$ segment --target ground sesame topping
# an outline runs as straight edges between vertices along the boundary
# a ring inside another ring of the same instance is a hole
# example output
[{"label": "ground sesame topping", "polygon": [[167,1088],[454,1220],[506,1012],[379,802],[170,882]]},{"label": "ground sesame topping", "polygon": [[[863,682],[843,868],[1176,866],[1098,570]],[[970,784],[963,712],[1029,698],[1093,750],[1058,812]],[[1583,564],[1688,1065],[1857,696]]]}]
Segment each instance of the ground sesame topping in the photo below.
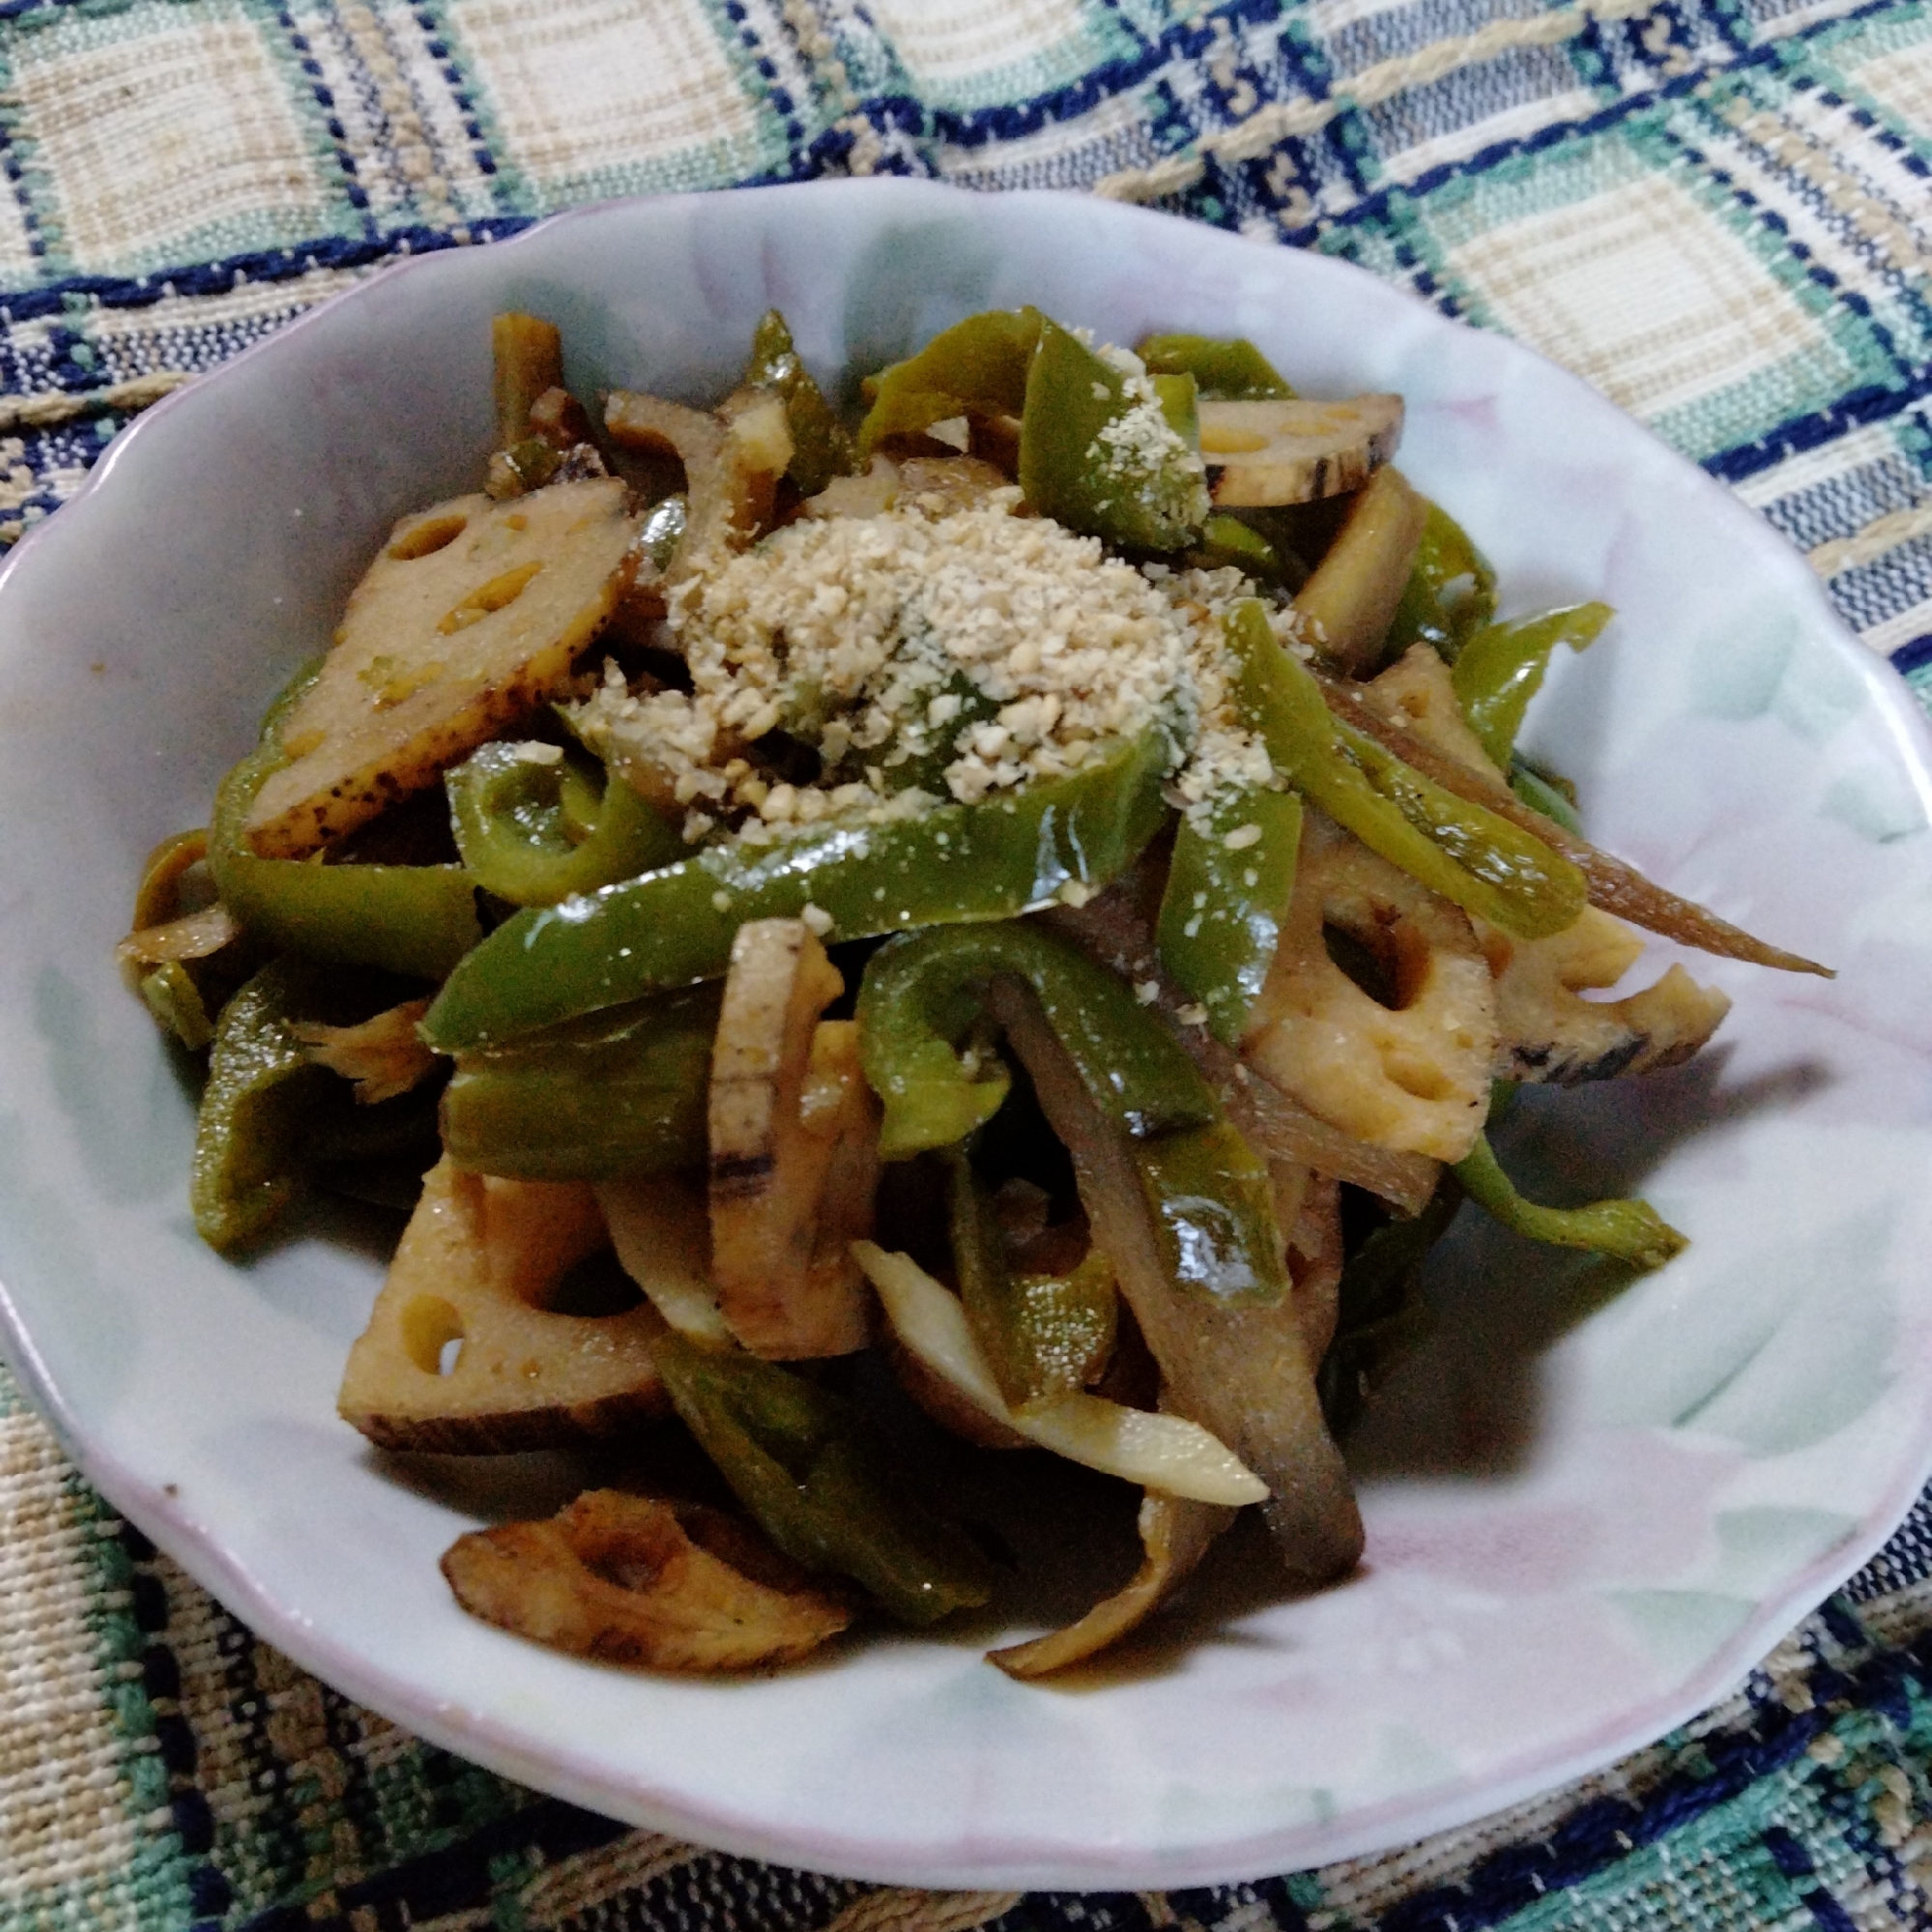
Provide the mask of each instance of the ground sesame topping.
[{"label": "ground sesame topping", "polygon": [[[967,804],[1082,768],[1110,742],[1159,727],[1170,746],[1169,800],[1191,812],[1232,786],[1269,784],[1266,751],[1238,724],[1222,617],[1252,586],[1236,571],[1136,567],[1047,518],[1019,515],[1020,492],[1001,488],[974,505],[935,514],[922,499],[873,514],[795,521],[746,554],[720,560],[680,586],[669,612],[669,633],[688,666],[693,689],[630,688],[615,664],[574,716],[583,737],[648,795],[675,800],[694,844],[721,829],[770,834],[822,820],[915,816],[945,797]],[[776,732],[819,751],[818,782],[782,781],[759,765],[759,742]]]}]

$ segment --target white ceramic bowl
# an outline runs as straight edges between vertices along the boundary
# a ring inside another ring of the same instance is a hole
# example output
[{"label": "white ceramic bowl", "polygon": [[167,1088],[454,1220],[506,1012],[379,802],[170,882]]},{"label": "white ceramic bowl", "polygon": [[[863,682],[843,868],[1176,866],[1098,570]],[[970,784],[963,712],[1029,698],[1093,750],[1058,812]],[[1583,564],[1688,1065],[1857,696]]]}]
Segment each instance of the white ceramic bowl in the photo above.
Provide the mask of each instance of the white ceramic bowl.
[{"label": "white ceramic bowl", "polygon": [[[1932,1025],[1923,993],[1932,931],[1925,733],[1900,684],[1840,630],[1802,562],[1723,492],[1572,379],[1504,340],[1466,332],[1347,267],[1087,200],[859,183],[612,205],[559,218],[507,245],[425,258],[374,278],[150,413],[0,576],[0,1311],[11,1358],[86,1472],[117,1506],[269,1639],[340,1688],[458,1752],[610,1813],[733,1850],[875,1878],[942,1885],[1167,1886],[1277,1871],[1416,1837],[1600,1765],[1695,1712],[1881,1543],[1932,1461]],[[488,316],[527,306],[563,325],[574,381],[713,398],[730,384],[758,313],[779,303],[818,370],[876,365],[972,308],[1029,302],[1123,342],[1155,326],[1251,335],[1309,392],[1399,389],[1410,405],[1403,467],[1464,520],[1500,568],[1508,608],[1601,595],[1623,615],[1586,657],[1561,665],[1534,718],[1536,743],[1578,780],[1599,841],[1737,921],[1841,968],[1832,984],[1710,964],[1738,1003],[1718,1046],[1691,1069],[1530,1106],[1514,1156],[1532,1180],[1644,1190],[1694,1243],[1671,1267],[1606,1300],[1599,1277],[1472,1228],[1437,1271],[1442,1336],[1400,1374],[1359,1444],[1369,1559],[1345,1588],[1283,1603],[1226,1560],[1194,1613],[1078,1689],[1020,1687],[979,1660],[988,1631],[861,1641],[818,1666],[746,1683],[660,1682],[553,1657],[465,1618],[447,1597],[435,1557],[459,1530],[556,1486],[548,1474],[414,1472],[377,1457],[333,1416],[333,1388],[382,1268],[370,1241],[312,1230],[238,1266],[198,1245],[183,1203],[192,1104],[110,962],[140,856],[160,834],[193,822],[289,669],[326,640],[341,598],[395,514],[474,483],[488,440]]]}]

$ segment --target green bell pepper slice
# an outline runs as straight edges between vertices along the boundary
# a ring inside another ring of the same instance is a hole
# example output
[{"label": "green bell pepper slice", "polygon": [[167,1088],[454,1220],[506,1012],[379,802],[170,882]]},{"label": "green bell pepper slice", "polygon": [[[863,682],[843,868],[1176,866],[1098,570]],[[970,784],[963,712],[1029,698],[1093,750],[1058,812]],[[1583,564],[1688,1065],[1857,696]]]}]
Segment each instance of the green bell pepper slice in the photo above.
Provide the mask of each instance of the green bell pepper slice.
[{"label": "green bell pepper slice", "polygon": [[1027,376],[1020,443],[1019,479],[1028,505],[1070,529],[1131,550],[1172,551],[1194,543],[1209,512],[1204,471],[1188,437],[1194,415],[1192,377],[1156,377],[1165,437],[1136,434],[1131,418],[1138,407],[1122,373],[1056,323],[1044,318]]},{"label": "green bell pepper slice", "polygon": [[1660,1267],[1687,1246],[1687,1238],[1665,1223],[1647,1202],[1634,1198],[1605,1199],[1573,1209],[1557,1209],[1530,1202],[1520,1196],[1497,1161],[1485,1134],[1452,1170],[1468,1197],[1506,1227],[1534,1241],[1599,1253],[1644,1271]]},{"label": "green bell pepper slice", "polygon": [[922,432],[932,424],[962,415],[1020,416],[1025,399],[1028,372],[1045,320],[1040,311],[1028,305],[1016,311],[988,311],[973,315],[936,336],[916,355],[887,367],[873,382],[871,406],[858,430],[857,456],[864,462],[882,440],[895,435]]},{"label": "green bell pepper slice", "polygon": [[1529,764],[1518,754],[1513,754],[1509,769],[1509,779],[1513,792],[1525,805],[1550,819],[1563,829],[1578,839],[1584,838],[1584,830],[1572,789],[1566,789],[1568,781],[1560,780]]},{"label": "green bell pepper slice", "polygon": [[1181,818],[1156,926],[1161,960],[1169,976],[1207,1012],[1209,1031],[1226,1045],[1237,1045],[1264,986],[1293,893],[1303,809],[1297,794],[1246,787],[1214,800],[1200,824],[1192,814]]},{"label": "green bell pepper slice", "polygon": [[912,1626],[928,1626],[957,1608],[980,1605],[991,1596],[990,1567],[962,1531],[931,1514],[896,1480],[887,1453],[856,1406],[834,1392],[739,1349],[709,1351],[668,1330],[651,1341],[652,1356],[675,1408],[739,1499],[780,1549],[810,1570],[841,1573],[860,1583],[891,1615]]},{"label": "green bell pepper slice", "polygon": [[947,1149],[948,1221],[955,1273],[966,1319],[1007,1404],[1017,1410],[1080,1390],[1111,1355],[1117,1321],[1117,1300],[1112,1271],[1103,1254],[1093,1251],[1066,1276],[1020,1275],[1012,1271],[994,1204],[962,1146]]},{"label": "green bell pepper slice", "polygon": [[1168,753],[1163,735],[1152,731],[1123,742],[1077,772],[972,805],[939,805],[920,817],[873,822],[825,822],[770,845],[720,844],[662,870],[548,908],[520,911],[461,961],[424,1020],[424,1037],[440,1052],[464,1052],[647,994],[723,974],[736,929],[748,919],[798,915],[811,904],[829,915],[831,942],[918,927],[1007,918],[1072,886],[1098,889],[1127,868],[1167,816],[1161,789]]},{"label": "green bell pepper slice", "polygon": [[304,1121],[336,1079],[306,1056],[290,1023],[304,1018],[341,1019],[337,977],[308,961],[285,958],[271,962],[243,985],[223,1006],[215,1026],[208,1077],[198,1110],[188,1198],[196,1229],[211,1246],[227,1253],[257,1240],[284,1209],[298,1188],[297,1159]]},{"label": "green bell pepper slice", "polygon": [[1516,738],[1530,701],[1543,684],[1553,651],[1560,644],[1579,652],[1592,643],[1614,614],[1608,605],[1593,601],[1505,623],[1490,623],[1471,636],[1453,664],[1452,683],[1465,717],[1494,764],[1508,771]]},{"label": "green bell pepper slice", "polygon": [[892,1161],[957,1142],[990,1119],[1005,1099],[1011,1077],[996,1054],[973,1047],[986,982],[1006,975],[1030,985],[1094,1106],[1136,1139],[1221,1119],[1220,1103],[1183,1048],[1117,976],[1035,922],[1011,921],[908,934],[890,939],[867,963],[856,1007],[864,1070],[883,1104],[880,1157]]},{"label": "green bell pepper slice", "polygon": [[774,389],[784,402],[793,444],[793,455],[786,473],[804,497],[819,494],[834,476],[851,473],[855,465],[852,438],[798,357],[788,326],[779,310],[772,308],[763,316],[754,333],[749,361],[740,382],[744,388]]},{"label": "green bell pepper slice", "polygon": [[1136,350],[1151,374],[1192,374],[1202,398],[1220,400],[1294,399],[1295,392],[1255,346],[1245,338],[1217,338],[1179,332],[1147,335]]},{"label": "green bell pepper slice", "polygon": [[1202,527],[1199,540],[1186,561],[1205,568],[1233,567],[1258,583],[1274,587],[1286,587],[1290,575],[1274,544],[1252,526],[1226,512],[1210,513]]},{"label": "green bell pepper slice", "polygon": [[887,942],[868,963],[856,1008],[867,1079],[884,1103],[879,1153],[888,1161],[957,1142],[992,1117],[1005,1098],[1010,1076],[978,1031],[985,988],[990,980],[1007,976],[1026,983],[1098,1115],[1125,1136],[1168,1278],[1190,1293],[1215,1300],[1275,1302],[1289,1286],[1265,1165],[1226,1119],[1215,1092],[1179,1042],[1116,975],[1034,921],[907,935]]},{"label": "green bell pepper slice", "polygon": [[1228,641],[1240,663],[1239,689],[1244,714],[1256,720],[1275,769],[1366,845],[1438,894],[1516,937],[1537,938],[1567,929],[1588,902],[1582,872],[1528,833],[1485,808],[1456,796],[1333,715],[1308,667],[1278,645],[1259,603],[1244,600],[1227,618]]},{"label": "green bell pepper slice", "polygon": [[711,984],[648,998],[460,1055],[443,1101],[443,1135],[448,1154],[465,1169],[525,1180],[610,1180],[702,1168],[706,1158],[709,1066],[721,997],[719,986]]},{"label": "green bell pepper slice", "polygon": [[562,752],[552,763],[533,763],[523,745],[502,742],[486,744],[446,775],[452,829],[465,868],[482,888],[517,906],[545,905],[673,863],[686,850],[678,831],[620,778],[604,774],[600,790],[581,760]]},{"label": "green bell pepper slice", "polygon": [[273,704],[263,722],[258,748],[229,772],[216,791],[206,861],[221,899],[244,928],[270,947],[337,964],[366,965],[423,978],[441,979],[481,937],[475,902],[475,881],[462,866],[338,865],[260,857],[248,845],[245,828],[248,811],[264,782],[287,763],[280,741],[281,725],[321,669],[319,660],[305,667]]},{"label": "green bell pepper slice", "polygon": [[1268,1167],[1229,1122],[1220,1119],[1133,1143],[1131,1151],[1168,1278],[1196,1298],[1225,1304],[1275,1305],[1291,1290],[1283,1242],[1276,1226]]},{"label": "green bell pepper slice", "polygon": [[210,1045],[215,1033],[201,991],[187,967],[180,961],[167,961],[142,976],[138,982],[139,995],[159,1024],[189,1052],[198,1052]]},{"label": "green bell pepper slice", "polygon": [[1452,666],[1472,636],[1494,618],[1496,574],[1462,528],[1438,505],[1430,502],[1417,556],[1384,645],[1384,660],[1392,662],[1420,641],[1429,644]]}]

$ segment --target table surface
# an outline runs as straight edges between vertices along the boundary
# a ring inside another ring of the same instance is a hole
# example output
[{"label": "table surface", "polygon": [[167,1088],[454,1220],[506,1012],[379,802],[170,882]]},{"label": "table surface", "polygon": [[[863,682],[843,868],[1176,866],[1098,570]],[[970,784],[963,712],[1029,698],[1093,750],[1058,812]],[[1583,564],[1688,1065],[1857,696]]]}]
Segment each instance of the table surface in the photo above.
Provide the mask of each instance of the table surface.
[{"label": "table surface", "polygon": [[[1731,486],[1808,557],[1849,624],[1932,703],[1932,9],[1915,0],[0,0],[0,542],[56,510],[129,415],[386,262],[429,248],[488,243],[561,208],[605,196],[890,170],[989,190],[1048,185],[1148,203],[1255,238],[1342,255],[1467,321],[1513,334],[1568,364]],[[972,1928],[1343,1928],[1877,1926],[1932,1919],[1932,1505],[1924,1501],[1883,1555],[1778,1647],[1726,1704],[1610,1771],[1475,1826],[1383,1857],[1218,1890],[1151,1895],[962,1895],[885,1889],[729,1858],[611,1824],[433,1750],[307,1677],[238,1624],[85,1487],[0,1369],[0,1927],[98,1928],[458,1926],[966,1932]]]}]

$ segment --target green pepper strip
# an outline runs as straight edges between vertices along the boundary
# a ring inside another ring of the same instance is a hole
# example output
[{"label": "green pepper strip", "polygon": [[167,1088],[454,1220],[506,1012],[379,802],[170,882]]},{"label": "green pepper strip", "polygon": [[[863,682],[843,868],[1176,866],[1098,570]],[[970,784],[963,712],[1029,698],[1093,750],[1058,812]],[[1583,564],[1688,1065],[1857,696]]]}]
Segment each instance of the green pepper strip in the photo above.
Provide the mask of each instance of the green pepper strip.
[{"label": "green pepper strip", "polygon": [[831,919],[827,939],[846,940],[908,928],[1007,918],[1074,883],[1099,888],[1127,868],[1167,816],[1160,792],[1167,754],[1161,735],[1151,731],[1070,775],[969,806],[939,806],[915,819],[822,824],[772,845],[722,844],[655,873],[510,918],[456,967],[426,1018],[423,1036],[439,1051],[462,1052],[662,989],[722,974],[736,929],[747,919],[795,915],[814,904]]},{"label": "green pepper strip", "polygon": [[201,993],[187,967],[180,961],[167,961],[140,978],[138,985],[140,995],[157,1021],[189,1052],[197,1052],[210,1044],[214,1032]]},{"label": "green pepper strip", "polygon": [[932,424],[966,413],[987,417],[1020,414],[1026,395],[1027,374],[1045,317],[1029,305],[1017,311],[989,311],[971,316],[933,338],[917,355],[887,367],[875,380],[872,404],[857,432],[858,458],[867,459],[880,441],[893,435],[921,432]]},{"label": "green pepper strip", "polygon": [[1526,763],[1519,754],[1513,754],[1509,771],[1509,783],[1516,797],[1531,809],[1548,818],[1574,838],[1583,839],[1584,829],[1572,796],[1548,775]]},{"label": "green pepper strip", "polygon": [[1130,1150],[1153,1222],[1160,1254],[1168,1279],[1198,1299],[1272,1307],[1290,1291],[1283,1242],[1276,1226],[1268,1168],[1235,1128],[1224,1119],[1133,1143]]},{"label": "green pepper strip", "polygon": [[1245,787],[1213,802],[1202,825],[1191,815],[1181,818],[1156,927],[1160,955],[1168,975],[1207,1011],[1209,1030],[1226,1045],[1237,1044],[1265,983],[1293,893],[1302,819],[1301,799],[1294,794]]},{"label": "green pepper strip", "polygon": [[1507,771],[1528,704],[1542,685],[1553,651],[1560,644],[1581,652],[1598,635],[1615,613],[1601,602],[1588,602],[1508,623],[1487,625],[1470,638],[1454,663],[1452,678],[1456,694],[1467,720],[1494,764]]},{"label": "green pepper strip", "polygon": [[1139,455],[1131,439],[1115,447],[1103,438],[1137,406],[1121,372],[1054,322],[1044,319],[1027,376],[1020,440],[1019,479],[1028,505],[1066,527],[1128,549],[1168,551],[1186,546],[1197,536],[1208,510],[1203,472],[1197,461],[1187,462],[1189,430],[1195,421],[1191,377],[1158,377],[1162,414],[1180,441],[1153,456]]},{"label": "green pepper strip", "polygon": [[171,920],[189,908],[183,902],[183,878],[192,864],[205,858],[209,836],[203,827],[174,833],[156,847],[145,861],[135,896],[130,929],[136,932]]},{"label": "green pepper strip", "polygon": [[189,1188],[190,1208],[198,1233],[217,1250],[232,1251],[260,1237],[296,1192],[295,1155],[303,1119],[335,1078],[306,1056],[290,1027],[293,1018],[315,1016],[317,1000],[329,991],[329,976],[304,961],[282,959],[272,963],[244,984],[222,1008],[215,1029],[208,1079],[199,1107]]},{"label": "green pepper strip", "polygon": [[1431,502],[1415,562],[1384,645],[1385,661],[1394,661],[1418,642],[1428,643],[1453,666],[1470,638],[1494,616],[1495,573],[1461,527]]},{"label": "green pepper strip", "polygon": [[471,876],[460,866],[335,865],[259,857],[248,846],[245,827],[248,811],[263,783],[287,763],[280,744],[281,724],[319,672],[319,660],[297,675],[264,718],[258,749],[230,771],[216,791],[207,861],[220,897],[244,928],[273,947],[337,964],[364,964],[422,978],[441,978],[480,938]]},{"label": "green pepper strip", "polygon": [[1036,924],[1017,923],[907,935],[888,942],[868,963],[856,1008],[867,1079],[884,1102],[880,1155],[895,1160],[959,1140],[991,1117],[1006,1095],[1008,1075],[995,1056],[977,1051],[970,1066],[958,1050],[977,1029],[986,985],[1002,977],[1025,982],[1098,1113],[1126,1137],[1169,1280],[1205,1298],[1274,1301],[1289,1287],[1264,1165],[1226,1120],[1214,1091],[1178,1042],[1115,975]]},{"label": "green pepper strip", "polygon": [[1663,1265],[1687,1245],[1687,1238],[1667,1225],[1644,1200],[1632,1198],[1606,1199],[1572,1209],[1556,1209],[1524,1200],[1498,1164],[1485,1136],[1480,1137],[1470,1154],[1452,1169],[1468,1196],[1503,1226],[1534,1241],[1596,1252],[1647,1271]]},{"label": "green pepper strip", "polygon": [[1275,769],[1366,845],[1443,897],[1518,938],[1537,938],[1564,930],[1576,919],[1588,898],[1582,872],[1533,836],[1482,806],[1458,798],[1331,713],[1311,672],[1277,644],[1258,602],[1238,604],[1227,620],[1228,641],[1241,664],[1239,688],[1244,713],[1256,720]]},{"label": "green pepper strip", "polygon": [[465,1169],[527,1180],[603,1180],[702,1168],[706,1158],[707,1083],[721,994],[716,984],[680,991],[591,1015],[503,1045],[461,1054],[443,1101],[443,1132],[448,1154]]},{"label": "green pepper strip", "polygon": [[948,1219],[955,1272],[966,1319],[1008,1405],[1017,1410],[1080,1390],[1111,1353],[1117,1317],[1113,1273],[1103,1255],[1093,1252],[1067,1276],[1018,1276],[1012,1271],[994,1204],[961,1145],[947,1149]]},{"label": "green pepper strip", "polygon": [[[455,840],[466,868],[482,888],[516,905],[545,905],[673,863],[685,850],[678,831],[621,779],[606,776],[599,797],[567,755],[548,764],[532,763],[516,743],[488,743],[446,775]],[[581,841],[570,838],[571,823],[588,819],[592,829]]]},{"label": "green pepper strip", "polygon": [[818,384],[802,364],[783,315],[775,308],[765,312],[755,332],[748,364],[741,380],[743,388],[774,389],[784,402],[793,444],[793,455],[786,473],[805,497],[816,495],[836,476],[850,474],[854,467],[853,441]]},{"label": "green pepper strip", "polygon": [[[1113,1268],[1104,1254],[1094,1248],[1065,1276],[1030,1274],[1012,1277],[1014,1326],[1030,1369],[1026,1386],[1038,1392],[1026,1400],[1047,1401],[1080,1390],[1104,1370],[1112,1356],[1117,1333],[1118,1298]],[[1024,1409],[1025,1399],[1012,1404]]]},{"label": "green pepper strip", "polygon": [[997,976],[1019,978],[1031,987],[1095,1107],[1136,1139],[1221,1119],[1219,1101],[1185,1051],[1116,975],[1034,922],[1008,922],[902,935],[881,947],[867,964],[857,1003],[862,1055],[868,1080],[884,1104],[879,1153],[888,1161],[954,1143],[992,1117],[1005,1099],[1010,1076],[995,1054],[979,1053],[965,1060],[959,1050],[980,1020],[983,986]]},{"label": "green pepper strip", "polygon": [[1257,531],[1226,512],[1210,513],[1202,527],[1199,542],[1186,561],[1206,568],[1234,567],[1258,583],[1273,586],[1285,586],[1288,574],[1275,546]]},{"label": "green pepper strip", "polygon": [[1295,392],[1253,343],[1245,338],[1223,339],[1186,333],[1166,333],[1146,336],[1136,349],[1151,374],[1192,374],[1203,398],[1222,400],[1293,399]]},{"label": "green pepper strip", "polygon": [[855,1579],[894,1616],[913,1626],[927,1626],[958,1607],[982,1604],[992,1593],[987,1563],[960,1530],[929,1514],[895,1482],[885,1454],[852,1402],[778,1366],[738,1350],[708,1351],[669,1331],[652,1341],[652,1355],[676,1409],[740,1500],[779,1548],[808,1569],[838,1572]]}]

